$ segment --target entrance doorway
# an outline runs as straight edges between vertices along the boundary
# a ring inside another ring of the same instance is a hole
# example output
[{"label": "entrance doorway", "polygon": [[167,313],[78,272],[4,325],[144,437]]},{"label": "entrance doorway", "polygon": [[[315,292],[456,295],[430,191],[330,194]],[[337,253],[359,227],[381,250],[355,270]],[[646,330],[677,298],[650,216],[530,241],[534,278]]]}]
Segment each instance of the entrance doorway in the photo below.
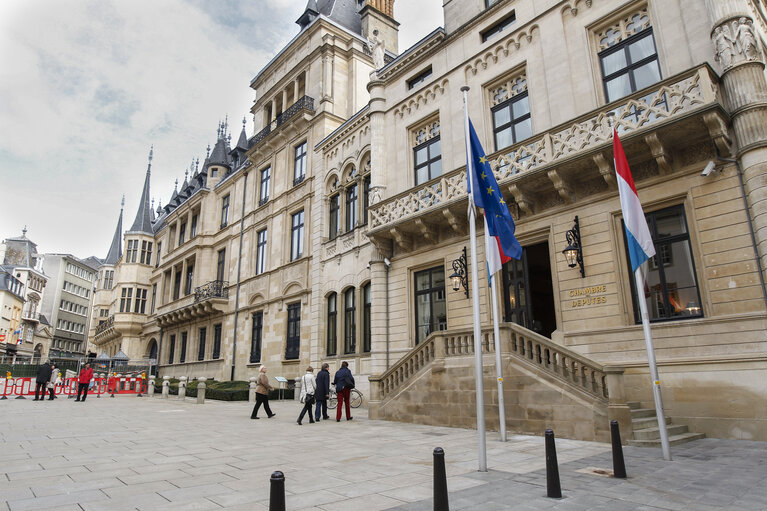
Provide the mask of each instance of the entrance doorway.
[{"label": "entrance doorway", "polygon": [[511,260],[503,265],[504,305],[504,321],[516,323],[535,332],[550,338],[553,331],[557,329],[554,302],[554,296],[548,242],[524,247],[521,260]]}]

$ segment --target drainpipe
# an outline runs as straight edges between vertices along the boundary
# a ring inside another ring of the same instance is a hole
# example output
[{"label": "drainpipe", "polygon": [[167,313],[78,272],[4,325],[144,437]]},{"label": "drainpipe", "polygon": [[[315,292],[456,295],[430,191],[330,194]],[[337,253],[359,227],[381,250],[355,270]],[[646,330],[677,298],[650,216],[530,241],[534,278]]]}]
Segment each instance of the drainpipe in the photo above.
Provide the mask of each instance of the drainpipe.
[{"label": "drainpipe", "polygon": [[754,253],[756,261],[757,269],[759,276],[765,304],[767,307],[767,287],[765,284],[764,275],[760,258],[753,224],[746,193],[741,165],[738,159],[727,158],[720,156],[718,148],[715,145],[717,159],[723,161],[735,164],[739,180],[745,210],[752,242],[754,249]]},{"label": "drainpipe", "polygon": [[244,172],[243,197],[241,215],[241,226],[239,240],[237,275],[235,302],[234,324],[233,335],[232,363],[231,368],[231,381],[234,381],[236,361],[236,347],[239,307],[239,298],[241,282],[241,270],[242,252],[244,228],[244,220],[247,185],[247,178],[248,174],[247,170]]}]

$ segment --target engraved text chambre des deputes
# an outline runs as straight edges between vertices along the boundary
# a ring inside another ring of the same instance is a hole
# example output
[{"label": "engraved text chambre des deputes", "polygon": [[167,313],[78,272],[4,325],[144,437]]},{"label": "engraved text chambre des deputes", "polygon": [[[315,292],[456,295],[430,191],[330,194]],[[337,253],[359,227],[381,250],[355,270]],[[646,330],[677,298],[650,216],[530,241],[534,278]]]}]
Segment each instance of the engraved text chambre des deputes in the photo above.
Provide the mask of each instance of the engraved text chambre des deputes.
[{"label": "engraved text chambre des deputes", "polygon": [[573,299],[571,305],[572,308],[582,307],[591,305],[606,304],[606,296],[592,296],[602,294],[606,292],[606,285],[599,285],[595,286],[591,286],[579,289],[569,290],[569,297]]}]

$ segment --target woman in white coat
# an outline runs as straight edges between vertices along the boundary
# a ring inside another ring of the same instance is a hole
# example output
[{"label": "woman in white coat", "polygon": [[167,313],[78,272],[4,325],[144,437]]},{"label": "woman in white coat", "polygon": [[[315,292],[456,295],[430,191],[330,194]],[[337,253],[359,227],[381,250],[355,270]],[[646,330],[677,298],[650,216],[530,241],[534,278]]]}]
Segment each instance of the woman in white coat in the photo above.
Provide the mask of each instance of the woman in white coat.
[{"label": "woman in white coat", "polygon": [[306,373],[301,380],[301,390],[300,399],[304,406],[297,420],[297,424],[301,426],[304,415],[308,412],[310,423],[314,423],[315,421],[313,417],[312,408],[315,402],[316,380],[313,372],[313,368],[309,366]]},{"label": "woman in white coat", "polygon": [[56,398],[55,393],[56,386],[60,380],[60,372],[58,368],[54,364],[52,367],[51,377],[47,385],[47,389],[49,392],[49,400],[52,400]]}]

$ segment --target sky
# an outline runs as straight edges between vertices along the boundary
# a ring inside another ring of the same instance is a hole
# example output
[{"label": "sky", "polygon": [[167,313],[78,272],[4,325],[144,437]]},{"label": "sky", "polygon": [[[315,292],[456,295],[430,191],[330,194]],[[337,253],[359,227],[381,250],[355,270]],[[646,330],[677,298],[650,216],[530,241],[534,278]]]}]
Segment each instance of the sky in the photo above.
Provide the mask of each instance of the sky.
[{"label": "sky", "polygon": [[[214,145],[219,122],[227,120],[235,141],[247,116],[247,136],[254,135],[249,110],[256,96],[249,82],[265,64],[299,32],[295,21],[307,6],[304,0],[1,0],[0,5],[0,141],[0,239],[20,236],[25,225],[39,252],[69,253],[79,257],[106,256],[115,230],[123,194],[125,198],[124,228],[129,228],[135,216],[146,171],[150,146],[154,145],[151,184],[152,196],[164,205],[172,193],[176,178],[181,182],[194,159],[204,159],[207,144]],[[394,17],[401,23],[399,47],[403,51],[443,23],[442,0],[397,0]]]}]

